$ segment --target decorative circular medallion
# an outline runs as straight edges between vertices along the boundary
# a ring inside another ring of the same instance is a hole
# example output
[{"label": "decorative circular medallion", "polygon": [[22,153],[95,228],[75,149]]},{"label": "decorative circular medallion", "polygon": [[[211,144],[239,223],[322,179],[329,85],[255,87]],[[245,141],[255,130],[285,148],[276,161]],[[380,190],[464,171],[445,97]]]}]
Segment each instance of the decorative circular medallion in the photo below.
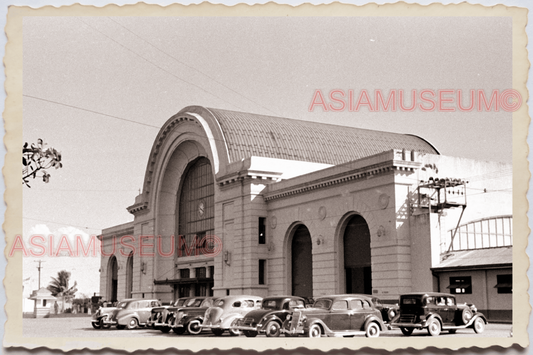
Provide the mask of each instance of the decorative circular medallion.
[{"label": "decorative circular medallion", "polygon": [[272,229],[275,229],[277,225],[277,218],[274,216],[270,218],[271,226]]},{"label": "decorative circular medallion", "polygon": [[198,208],[198,214],[202,217],[204,215],[205,211],[205,205],[203,201],[201,201],[200,203],[199,201]]},{"label": "decorative circular medallion", "polygon": [[386,231],[384,227],[385,226],[380,225],[378,228],[378,229],[377,233],[378,237],[382,237],[386,235]]},{"label": "decorative circular medallion", "polygon": [[326,219],[325,218],[327,215],[327,211],[325,206],[321,206],[319,209],[318,214],[320,220]]},{"label": "decorative circular medallion", "polygon": [[387,207],[389,203],[390,197],[386,194],[384,193],[379,196],[378,201],[379,206],[383,209],[387,208]]}]

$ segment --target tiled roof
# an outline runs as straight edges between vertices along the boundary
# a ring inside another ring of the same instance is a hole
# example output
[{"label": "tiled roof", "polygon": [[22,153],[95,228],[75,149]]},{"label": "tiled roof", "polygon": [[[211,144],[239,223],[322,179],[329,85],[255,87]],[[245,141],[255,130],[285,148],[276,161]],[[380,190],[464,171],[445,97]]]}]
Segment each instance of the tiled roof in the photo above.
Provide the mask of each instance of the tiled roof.
[{"label": "tiled roof", "polygon": [[453,268],[470,268],[482,266],[494,266],[512,263],[512,247],[501,247],[497,248],[492,248],[480,249],[457,251],[451,252],[447,258],[441,262],[438,266],[433,268],[435,270]]},{"label": "tiled roof", "polygon": [[238,161],[251,156],[257,156],[320,163],[335,165],[358,159],[393,149],[404,149],[433,154],[438,154],[437,150],[428,142],[417,136],[364,129],[298,120],[217,109],[208,108],[219,124],[224,137],[230,162]]}]

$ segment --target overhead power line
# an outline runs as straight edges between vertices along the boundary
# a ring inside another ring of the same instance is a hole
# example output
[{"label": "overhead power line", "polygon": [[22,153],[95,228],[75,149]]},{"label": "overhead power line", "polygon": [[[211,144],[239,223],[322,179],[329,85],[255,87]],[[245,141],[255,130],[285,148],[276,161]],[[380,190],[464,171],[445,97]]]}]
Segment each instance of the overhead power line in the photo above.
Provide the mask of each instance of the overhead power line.
[{"label": "overhead power line", "polygon": [[51,100],[37,97],[31,95],[23,94],[24,97],[27,97],[43,101],[60,105],[67,107],[76,109],[96,114],[121,120],[141,125],[155,128],[160,129],[161,127],[128,119],[103,113],[96,111],[84,108],[77,106],[67,104]]},{"label": "overhead power line", "polygon": [[107,18],[109,19],[129,32],[133,35],[140,39],[160,52],[171,58],[175,61],[203,75],[211,80],[227,89],[236,94],[257,105],[262,108],[276,115],[281,116],[279,113],[273,111],[248,97],[233,89],[200,70],[188,64],[169,54],[152,43],[145,39],[114,19],[110,17]]},{"label": "overhead power line", "polygon": [[126,46],[112,38],[98,29],[92,26],[84,21],[80,19],[79,20],[87,26],[93,29],[110,40],[114,42],[123,48],[132,53],[136,56],[140,58],[153,65],[159,69],[181,81],[187,84],[195,87],[210,95],[211,95],[228,104],[238,108],[241,110],[246,111],[241,107],[231,103],[215,94],[205,89],[198,85],[179,77],[173,73],[165,69],[153,62],[132,50]]}]

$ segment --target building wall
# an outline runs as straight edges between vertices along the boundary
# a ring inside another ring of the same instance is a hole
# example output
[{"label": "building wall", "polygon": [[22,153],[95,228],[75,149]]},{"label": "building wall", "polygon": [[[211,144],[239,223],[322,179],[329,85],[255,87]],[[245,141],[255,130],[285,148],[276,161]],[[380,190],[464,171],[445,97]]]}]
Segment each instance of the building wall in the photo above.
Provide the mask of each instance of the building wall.
[{"label": "building wall", "polygon": [[[221,139],[212,142],[199,122],[179,121],[177,129],[165,128],[160,139],[154,145],[147,168],[143,192],[128,209],[135,217],[134,222],[104,230],[104,248],[111,248],[109,235],[133,235],[130,245],[141,246],[141,236],[151,236],[142,252],[134,253],[133,274],[133,295],[137,297],[154,297],[168,302],[175,297],[173,286],[168,284],[154,285],[154,281],[175,280],[180,279],[180,269],[189,268],[194,278],[194,268],[214,265],[214,295],[238,294],[273,295],[291,294],[291,243],[293,234],[299,225],[305,225],[309,231],[312,243],[313,281],[313,296],[345,292],[343,237],[346,224],[353,215],[361,215],[368,225],[370,236],[372,294],[386,300],[394,300],[403,292],[437,290],[439,283],[429,270],[440,262],[440,254],[449,243],[447,231],[458,223],[461,210],[457,208],[435,213],[414,206],[419,182],[432,176],[469,179],[467,208],[462,218],[462,223],[483,217],[512,213],[511,179],[507,174],[510,165],[394,150],[337,166],[252,157],[228,165],[223,153]],[[215,178],[214,234],[223,242],[220,253],[215,256],[162,256],[158,246],[165,252],[176,251],[178,239],[176,223],[179,212],[178,198],[183,175],[189,165],[201,156],[211,161]],[[118,298],[126,294],[126,254],[116,251],[119,268]],[[102,258],[101,294],[107,296],[109,256]],[[266,244],[258,243],[258,219],[266,216]],[[266,285],[259,285],[259,259],[266,260]]]},{"label": "building wall", "polygon": [[[131,244],[132,238],[135,239],[134,230],[132,223],[127,223],[121,225],[106,229],[102,235],[101,240],[102,244],[102,254],[100,270],[100,294],[103,300],[109,300],[109,287],[110,277],[109,273],[110,261],[113,256],[117,258],[118,271],[117,294],[118,301],[126,297],[126,272],[127,258],[132,250],[123,245]],[[134,280],[135,278],[135,266],[134,268]]]},{"label": "building wall", "polygon": [[450,284],[450,277],[461,277],[470,276],[472,283],[472,294],[458,294],[456,297],[458,303],[473,303],[479,311],[486,315],[490,321],[508,321],[512,320],[512,293],[504,294],[498,293],[498,289],[494,287],[497,283],[497,275],[512,274],[512,267],[502,267],[497,269],[473,270],[467,270],[443,272],[438,274],[440,291],[445,292],[450,292],[449,286]]}]

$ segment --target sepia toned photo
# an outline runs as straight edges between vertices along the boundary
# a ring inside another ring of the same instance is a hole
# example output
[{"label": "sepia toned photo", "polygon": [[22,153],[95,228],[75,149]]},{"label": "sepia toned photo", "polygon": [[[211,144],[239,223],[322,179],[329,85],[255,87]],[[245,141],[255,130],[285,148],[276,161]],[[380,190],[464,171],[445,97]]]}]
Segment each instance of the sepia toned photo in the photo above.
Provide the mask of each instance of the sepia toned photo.
[{"label": "sepia toned photo", "polygon": [[330,4],[327,17],[311,5],[293,7],[271,4],[255,7],[211,5],[162,7],[140,4],[125,7],[9,8],[6,55],[6,197],[6,291],[8,295],[4,345],[24,348],[158,350],[177,347],[184,349],[342,349],[403,349],[528,346],[527,217],[527,94],[526,9],[514,7],[386,5],[382,7]]}]

